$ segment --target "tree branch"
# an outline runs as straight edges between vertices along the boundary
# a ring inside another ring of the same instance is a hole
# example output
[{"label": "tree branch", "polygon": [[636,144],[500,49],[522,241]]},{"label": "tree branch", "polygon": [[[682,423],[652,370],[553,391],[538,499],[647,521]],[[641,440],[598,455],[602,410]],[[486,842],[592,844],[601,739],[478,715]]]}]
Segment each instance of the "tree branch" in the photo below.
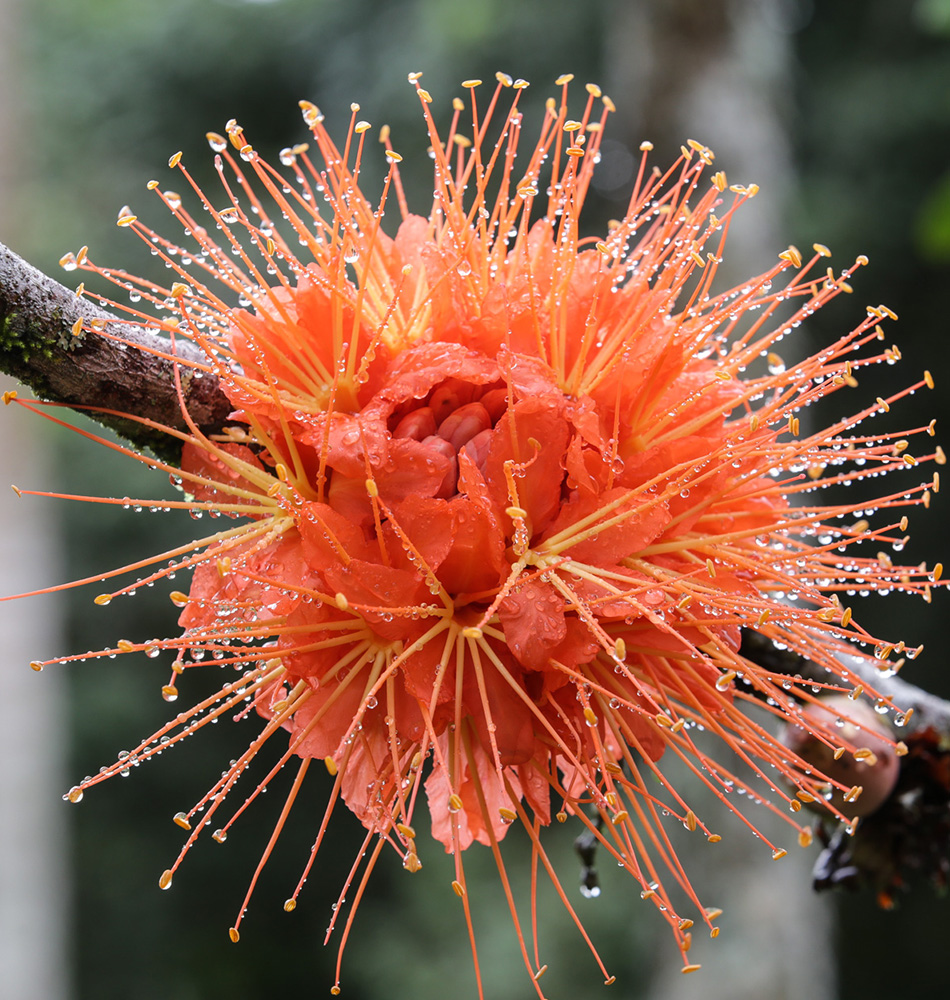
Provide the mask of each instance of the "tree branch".
[{"label": "tree branch", "polygon": [[[78,408],[88,407],[134,414],[180,430],[187,430],[174,381],[177,366],[185,402],[191,420],[206,434],[220,432],[233,408],[212,372],[199,372],[149,352],[156,350],[193,362],[205,363],[204,353],[189,341],[171,343],[145,327],[133,325],[99,308],[31,266],[7,247],[0,243],[0,368],[31,387],[38,396]],[[177,438],[116,415],[98,412],[88,415],[121,435],[141,449],[147,449],[161,459],[177,465],[182,445]],[[142,348],[136,351],[113,339],[84,332],[74,336],[72,327],[79,320],[101,323],[104,331]]]},{"label": "tree branch", "polygon": [[[856,683],[872,687],[890,700],[909,718],[898,734],[909,750],[901,759],[898,783],[889,797],[875,812],[861,820],[853,834],[842,824],[832,831],[818,830],[825,846],[812,871],[816,890],[842,886],[853,888],[865,883],[876,889],[880,903],[888,908],[910,874],[923,874],[943,889],[950,881],[950,703],[895,676],[887,676],[870,661],[846,655],[840,659]],[[777,649],[769,639],[751,630],[744,630],[741,653],[764,668],[804,681],[828,682],[827,670],[791,651]]]}]

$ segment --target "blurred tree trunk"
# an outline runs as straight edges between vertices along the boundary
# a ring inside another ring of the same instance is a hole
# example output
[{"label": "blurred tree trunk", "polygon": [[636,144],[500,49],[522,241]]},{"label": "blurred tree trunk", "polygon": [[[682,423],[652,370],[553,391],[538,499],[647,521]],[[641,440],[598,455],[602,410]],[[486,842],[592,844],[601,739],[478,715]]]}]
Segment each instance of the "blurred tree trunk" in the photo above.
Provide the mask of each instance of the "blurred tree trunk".
[{"label": "blurred tree trunk", "polygon": [[[59,642],[56,606],[50,598],[0,604],[0,642],[3,652],[3,696],[0,700],[0,736],[3,748],[3,765],[0,769],[0,802],[4,802],[4,822],[0,824],[0,993],[7,1000],[65,1000],[70,996],[67,934],[71,897],[67,875],[65,809],[59,799],[64,787],[61,760],[65,742],[60,698],[62,678],[51,670],[39,676],[29,668],[30,659],[52,654]],[[37,437],[38,423],[13,405],[2,410],[0,446],[0,525],[0,595],[5,596],[47,584],[54,575],[52,527],[45,521],[44,503],[19,500],[8,486],[13,469],[22,482],[41,482],[42,446]],[[17,198],[19,173],[26,163],[22,116],[17,115],[18,80],[17,37],[18,0],[0,0],[0,230],[6,238],[25,243],[26,201]],[[15,386],[4,376],[0,392]]]},{"label": "blurred tree trunk", "polygon": [[[611,134],[619,139],[618,124],[631,150],[644,138],[655,142],[657,163],[670,162],[688,137],[710,144],[731,182],[761,184],[761,192],[730,229],[723,282],[762,272],[789,243],[783,232],[784,203],[793,178],[785,120],[792,54],[788,18],[794,3],[773,0],[616,0],[607,46],[607,89],[617,103],[619,121]],[[672,1000],[834,1000],[836,993],[832,919],[828,903],[812,891],[810,869],[816,854],[798,849],[792,829],[760,811],[754,819],[790,853],[776,864],[767,848],[737,824],[723,834],[723,841],[713,847],[690,835],[675,839],[681,855],[694,854],[686,869],[701,874],[693,880],[705,904],[722,907],[721,936],[713,943],[700,931],[689,958],[707,966],[694,976],[681,976],[665,943],[659,941],[651,996]],[[708,794],[690,799],[695,812],[720,815],[723,807]]]}]

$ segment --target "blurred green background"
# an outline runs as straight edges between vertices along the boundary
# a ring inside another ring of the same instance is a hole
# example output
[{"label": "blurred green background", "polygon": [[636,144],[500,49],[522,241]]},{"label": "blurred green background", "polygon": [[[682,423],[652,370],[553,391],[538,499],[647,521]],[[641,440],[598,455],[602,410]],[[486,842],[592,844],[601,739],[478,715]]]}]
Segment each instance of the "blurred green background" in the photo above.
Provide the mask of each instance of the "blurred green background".
[{"label": "blurred green background", "polygon": [[[812,343],[859,319],[866,303],[884,302],[901,316],[889,333],[903,348],[900,384],[932,368],[939,391],[903,405],[897,423],[911,427],[948,414],[943,386],[950,377],[946,296],[950,258],[950,0],[881,0],[834,4],[797,0],[470,0],[322,0],[6,0],[0,11],[16,44],[16,133],[5,135],[16,187],[0,237],[43,270],[64,279],[56,263],[63,253],[89,243],[96,260],[143,271],[150,261],[112,221],[124,203],[158,224],[144,186],[179,148],[200,182],[213,174],[204,133],[236,117],[265,156],[306,138],[296,101],[307,97],[325,110],[331,132],[345,129],[352,101],[374,125],[390,123],[412,203],[425,212],[432,185],[418,105],[405,80],[418,69],[444,117],[462,79],[505,71],[532,81],[526,109],[537,113],[561,72],[601,84],[619,107],[603,181],[596,187],[587,224],[594,230],[624,209],[629,155],[644,137],[656,142],[660,164],[693,136],[716,150],[731,179],[757,181],[764,189],[760,227],[739,235],[740,253],[762,271],[787,244],[829,244],[839,267],[866,252],[856,294],[815,319]],[[296,814],[258,889],[237,948],[226,936],[284,797],[277,788],[233,832],[226,845],[199,843],[168,894],[157,891],[157,876],[176,855],[181,837],[170,816],[191,805],[250,740],[253,723],[218,726],[126,780],[103,785],[67,814],[69,883],[61,888],[70,946],[63,958],[71,1000],[177,1000],[325,995],[332,983],[336,947],[321,947],[330,909],[362,835],[358,824],[340,809],[295,914],[283,914],[281,904],[297,881],[323,808],[315,789]],[[431,843],[423,872],[411,879],[385,854],[359,913],[344,965],[344,996],[369,1000],[474,995],[468,944],[441,848]],[[945,988],[950,909],[923,884],[885,914],[867,893],[836,900],[831,969],[820,954],[801,970],[814,992],[761,991],[762,999],[799,996],[870,1000],[906,990],[909,977]],[[158,694],[169,664],[92,662],[65,669],[69,689],[61,724],[69,742],[64,789],[158,727],[169,710]],[[624,880],[605,874],[605,893],[595,901],[575,900],[624,997],[677,997],[658,968],[677,959],[663,929]],[[79,577],[177,543],[195,530],[190,520],[65,502],[48,512],[58,520],[59,579]],[[158,589],[102,609],[92,608],[93,589],[69,592],[62,652],[173,632],[175,611]],[[167,484],[68,434],[50,432],[50,480],[68,492],[152,497],[167,494]],[[465,863],[478,887],[479,945],[491,1000],[530,996],[488,852],[473,850]],[[947,697],[939,600],[934,606],[880,599],[864,609],[877,631],[927,645],[910,678]],[[600,995],[600,981],[566,915],[549,893],[542,910],[552,998]],[[727,958],[728,923],[721,942],[697,944],[707,980],[692,995],[731,995],[722,984],[766,959],[751,949]],[[948,557],[945,503],[914,519],[910,561]],[[575,885],[572,830],[557,829],[549,841],[566,885]],[[505,853],[517,883],[527,880],[523,838],[511,837]],[[729,879],[758,878],[738,865]],[[792,906],[787,942],[799,934]]]}]

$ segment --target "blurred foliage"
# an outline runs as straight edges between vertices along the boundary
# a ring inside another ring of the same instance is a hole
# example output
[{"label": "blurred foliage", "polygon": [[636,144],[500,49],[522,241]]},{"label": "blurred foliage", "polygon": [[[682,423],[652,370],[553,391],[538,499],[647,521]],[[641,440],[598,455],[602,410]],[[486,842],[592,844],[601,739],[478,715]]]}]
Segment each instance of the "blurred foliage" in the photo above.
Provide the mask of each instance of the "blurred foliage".
[{"label": "blurred foliage", "polygon": [[[258,149],[269,153],[306,137],[295,102],[306,97],[326,109],[332,131],[343,134],[352,100],[375,125],[391,124],[394,144],[409,159],[426,157],[419,112],[405,82],[407,72],[423,69],[426,85],[446,107],[460,80],[504,70],[533,81],[526,107],[538,108],[559,72],[609,83],[604,46],[620,0],[535,0],[458,3],[447,0],[272,0],[35,0],[24,6],[30,124],[24,147],[33,227],[22,250],[51,274],[61,253],[88,242],[99,261],[126,261],[130,236],[108,225],[125,202],[149,219],[145,180],[164,175],[167,156],[181,148],[200,184],[213,176],[204,134],[237,117]],[[77,1000],[229,998],[322,992],[332,983],[335,947],[319,948],[333,902],[363,833],[341,808],[299,906],[291,916],[280,910],[300,874],[323,810],[298,809],[259,887],[237,948],[226,935],[290,781],[277,782],[248,821],[237,826],[225,846],[201,841],[168,894],[157,892],[157,876],[176,854],[182,839],[170,816],[198,800],[227,760],[246,746],[250,723],[215,728],[126,780],[99,787],[72,816],[75,835]],[[786,0],[773,6],[774,30],[791,33],[794,53],[792,137],[799,181],[789,220],[790,242],[829,244],[838,268],[867,252],[873,269],[860,275],[859,295],[816,318],[816,337],[825,336],[873,297],[902,314],[893,336],[904,349],[906,381],[926,367],[949,373],[944,299],[950,250],[950,1],[869,0],[861,5]],[[472,973],[461,913],[448,888],[449,861],[432,841],[421,873],[410,879],[386,853],[356,923],[342,982],[350,997],[469,995]],[[920,893],[908,898],[902,922],[868,909],[867,896],[844,909],[841,1000],[891,995],[904,986],[906,972],[946,984],[943,952],[927,930],[947,925],[948,914]],[[87,662],[72,667],[73,773],[92,773],[128,741],[157,729],[169,710],[158,694],[169,664],[142,658],[140,663]],[[87,575],[192,538],[195,524],[179,518],[74,503],[61,508],[70,576]],[[589,931],[622,981],[625,998],[640,996],[656,944],[649,915],[631,909],[627,892],[605,892],[595,903],[576,898]],[[157,593],[92,611],[89,591],[74,592],[68,649],[97,649],[117,638],[168,634],[175,615]],[[490,998],[524,997],[524,973],[512,949],[509,918],[486,851],[470,851],[465,867],[492,899],[476,912]],[[97,493],[105,481],[137,498],[168,494],[161,479],[118,457],[57,434],[59,463],[69,491]],[[583,997],[600,988],[594,967],[552,893],[540,908],[548,954],[562,958],[557,995]],[[939,655],[939,613],[925,623],[918,606],[883,601],[870,609],[886,629],[926,642],[938,652],[913,678],[950,695]],[[920,559],[948,549],[943,515],[915,520]],[[569,892],[577,869],[566,828],[548,841]],[[425,170],[404,170],[411,201],[423,207],[431,195]],[[516,837],[504,847],[516,880],[523,879],[526,845]],[[912,399],[919,424],[927,424],[940,398]],[[881,958],[878,942],[885,934],[901,960],[892,971]]]}]

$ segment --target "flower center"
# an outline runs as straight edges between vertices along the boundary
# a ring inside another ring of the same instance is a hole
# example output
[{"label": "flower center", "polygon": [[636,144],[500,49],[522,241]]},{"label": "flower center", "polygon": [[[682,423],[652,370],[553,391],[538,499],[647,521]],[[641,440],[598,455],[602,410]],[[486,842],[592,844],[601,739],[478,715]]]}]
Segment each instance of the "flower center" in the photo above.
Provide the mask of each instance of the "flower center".
[{"label": "flower center", "polygon": [[477,385],[457,379],[447,379],[432,390],[426,397],[399,408],[389,421],[393,439],[412,438],[450,461],[449,468],[441,486],[435,495],[441,498],[449,498],[457,493],[458,470],[458,456],[461,451],[480,469],[484,469],[493,429],[507,408],[507,390],[496,383]]}]

